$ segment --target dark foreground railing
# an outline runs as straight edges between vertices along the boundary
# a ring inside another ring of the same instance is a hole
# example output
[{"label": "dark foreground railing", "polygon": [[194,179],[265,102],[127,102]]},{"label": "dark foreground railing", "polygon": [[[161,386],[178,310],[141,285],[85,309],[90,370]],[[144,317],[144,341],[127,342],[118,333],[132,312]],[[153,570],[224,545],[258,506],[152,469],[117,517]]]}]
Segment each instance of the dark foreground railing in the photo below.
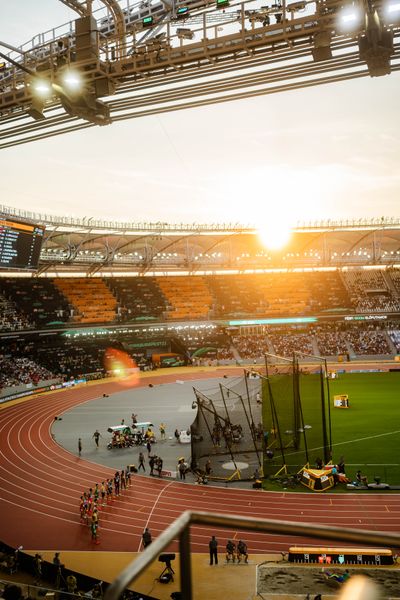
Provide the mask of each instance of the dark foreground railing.
[{"label": "dark foreground railing", "polygon": [[181,592],[183,600],[192,600],[192,585],[190,539],[190,525],[211,525],[215,527],[221,527],[260,532],[268,534],[277,534],[345,542],[359,545],[383,547],[394,549],[400,548],[400,534],[388,534],[371,531],[364,531],[330,526],[307,524],[292,522],[234,516],[212,513],[186,511],[173,523],[137,558],[125,568],[108,588],[104,600],[117,600],[125,589],[140,576],[143,572],[153,561],[157,559],[159,554],[175,540],[179,539]]}]

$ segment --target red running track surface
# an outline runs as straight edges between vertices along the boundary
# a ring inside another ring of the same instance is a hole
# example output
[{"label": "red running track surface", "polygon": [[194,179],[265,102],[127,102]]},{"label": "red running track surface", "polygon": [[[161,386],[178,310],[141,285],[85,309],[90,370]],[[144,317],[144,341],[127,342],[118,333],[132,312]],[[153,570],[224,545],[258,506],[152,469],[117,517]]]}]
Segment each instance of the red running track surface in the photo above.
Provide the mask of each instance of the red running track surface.
[{"label": "red running track surface", "polygon": [[[40,396],[0,410],[0,540],[12,546],[35,550],[87,550],[92,548],[88,528],[80,523],[78,511],[80,496],[84,490],[113,475],[113,469],[85,461],[61,448],[51,437],[51,428],[55,415],[59,415],[76,405],[98,398],[103,394],[121,391],[118,383],[105,383]],[[309,493],[268,492],[201,486],[134,475],[132,479],[133,486],[100,513],[101,544],[96,549],[111,551],[137,551],[141,549],[141,535],[145,527],[149,526],[154,539],[186,509],[192,509],[250,516],[335,525],[346,527],[400,533],[400,494],[335,494],[313,495]],[[247,540],[250,553],[287,551],[289,545],[307,543],[304,539],[227,530],[215,532],[206,527],[194,527],[191,536],[193,552],[207,552],[210,534],[217,533],[221,546],[230,538]],[[175,375],[141,379],[138,386],[175,382]],[[204,373],[178,374],[181,379],[211,378],[221,373]]]}]

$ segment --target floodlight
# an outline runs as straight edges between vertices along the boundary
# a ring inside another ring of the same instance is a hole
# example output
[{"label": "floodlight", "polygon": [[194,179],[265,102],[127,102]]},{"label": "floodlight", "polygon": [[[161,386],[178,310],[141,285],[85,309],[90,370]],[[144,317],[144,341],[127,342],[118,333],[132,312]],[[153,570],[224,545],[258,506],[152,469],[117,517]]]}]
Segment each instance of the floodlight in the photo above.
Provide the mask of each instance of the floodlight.
[{"label": "floodlight", "polygon": [[349,5],[341,10],[338,15],[338,30],[342,33],[350,33],[357,30],[361,26],[362,22],[362,15],[361,11],[359,7],[354,5]]},{"label": "floodlight", "polygon": [[179,39],[193,39],[194,35],[194,33],[191,29],[187,28],[177,28],[176,32]]},{"label": "floodlight", "polygon": [[387,6],[387,11],[389,14],[392,13],[400,13],[400,2],[396,3],[390,4]]},{"label": "floodlight", "polygon": [[51,96],[52,94],[52,87],[49,81],[42,79],[34,79],[32,82],[32,89],[36,95],[42,98],[47,98]]},{"label": "floodlight", "polygon": [[44,120],[45,118],[44,112],[45,102],[45,98],[37,97],[33,97],[31,103],[31,104],[27,112],[34,120],[39,121]]},{"label": "floodlight", "polygon": [[397,23],[400,19],[400,2],[389,2],[384,8],[384,12],[383,10],[385,23]]},{"label": "floodlight", "polygon": [[80,90],[82,86],[82,79],[79,73],[75,71],[66,71],[62,77],[62,84],[65,89],[71,92],[74,92]]}]

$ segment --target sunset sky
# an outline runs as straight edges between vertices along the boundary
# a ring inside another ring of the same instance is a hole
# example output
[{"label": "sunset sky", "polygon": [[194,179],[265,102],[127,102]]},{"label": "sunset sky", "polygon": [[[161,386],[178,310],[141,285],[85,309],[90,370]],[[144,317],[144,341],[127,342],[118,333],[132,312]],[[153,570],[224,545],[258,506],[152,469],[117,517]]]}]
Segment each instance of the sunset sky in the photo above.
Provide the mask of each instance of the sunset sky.
[{"label": "sunset sky", "polygon": [[[399,159],[400,155],[399,72],[389,76],[352,81],[144,118],[87,130],[0,151],[0,204],[33,211],[121,220],[144,221],[259,224],[272,219],[294,223],[296,220],[399,216],[400,180]],[[76,17],[75,13],[56,0],[0,0],[0,40],[16,45],[28,40],[38,33]]]}]

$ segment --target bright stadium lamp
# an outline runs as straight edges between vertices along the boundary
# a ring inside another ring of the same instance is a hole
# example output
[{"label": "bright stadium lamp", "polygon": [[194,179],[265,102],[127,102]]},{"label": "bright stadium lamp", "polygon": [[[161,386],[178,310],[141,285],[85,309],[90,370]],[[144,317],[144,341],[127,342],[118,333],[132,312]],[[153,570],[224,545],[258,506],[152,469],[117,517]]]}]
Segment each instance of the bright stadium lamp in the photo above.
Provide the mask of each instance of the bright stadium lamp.
[{"label": "bright stadium lamp", "polygon": [[395,13],[400,14],[400,2],[396,2],[398,3],[390,3],[387,7],[387,13],[391,14]]},{"label": "bright stadium lamp", "polygon": [[82,79],[79,73],[75,71],[66,71],[62,77],[62,85],[64,89],[70,92],[75,92],[79,91],[82,87]]},{"label": "bright stadium lamp", "polygon": [[400,19],[400,2],[390,2],[385,6],[384,11],[384,19],[385,23],[389,24],[390,23],[397,23]]},{"label": "bright stadium lamp", "polygon": [[359,29],[362,23],[362,12],[358,6],[354,5],[350,5],[343,8],[338,14],[338,21],[337,26],[340,33],[350,33],[355,31]]},{"label": "bright stadium lamp", "polygon": [[31,86],[33,91],[34,91],[35,95],[41,98],[49,98],[53,92],[52,87],[50,82],[44,79],[35,78],[32,82]]}]

